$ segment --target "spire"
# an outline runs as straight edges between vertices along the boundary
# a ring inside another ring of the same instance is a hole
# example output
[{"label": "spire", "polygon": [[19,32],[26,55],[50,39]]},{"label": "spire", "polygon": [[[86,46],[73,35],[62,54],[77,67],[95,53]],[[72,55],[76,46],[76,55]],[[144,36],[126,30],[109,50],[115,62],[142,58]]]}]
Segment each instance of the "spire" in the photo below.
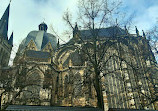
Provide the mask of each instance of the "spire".
[{"label": "spire", "polygon": [[139,36],[139,32],[136,26],[135,25],[137,37]]},{"label": "spire", "polygon": [[143,34],[143,38],[144,36],[146,39],[146,35],[144,31],[145,30],[142,30]]},{"label": "spire", "polygon": [[9,44],[13,46],[13,31],[8,41]]},{"label": "spire", "polygon": [[9,16],[10,2],[2,17],[0,21],[0,35],[2,35],[5,39],[9,39],[7,38],[8,28]]},{"label": "spire", "polygon": [[76,24],[73,30],[73,35],[75,36],[76,35],[78,31],[78,26],[76,21]]}]

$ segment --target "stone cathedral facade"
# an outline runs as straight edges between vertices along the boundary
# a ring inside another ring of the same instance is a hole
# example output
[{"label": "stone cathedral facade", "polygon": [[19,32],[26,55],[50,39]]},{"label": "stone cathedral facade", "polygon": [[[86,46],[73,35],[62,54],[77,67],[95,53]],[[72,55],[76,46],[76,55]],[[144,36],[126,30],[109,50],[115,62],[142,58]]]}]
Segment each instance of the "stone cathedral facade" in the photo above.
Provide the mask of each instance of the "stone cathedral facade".
[{"label": "stone cathedral facade", "polygon": [[[59,40],[57,43],[56,37],[49,33],[47,33],[47,26],[44,22],[39,25],[39,31],[31,31],[28,35],[22,42],[19,47],[16,57],[14,61],[14,66],[20,66],[19,74],[23,73],[26,78],[25,82],[34,83],[33,85],[26,87],[26,91],[21,94],[15,104],[38,105],[72,106],[88,106],[97,107],[97,96],[94,85],[94,69],[89,59],[86,55],[83,50],[87,50],[83,47],[88,47],[88,51],[93,55],[93,50],[91,42],[92,40],[91,35],[89,30],[78,30],[77,24],[73,32],[73,38],[67,43],[59,46]],[[122,29],[118,27],[110,27],[98,30],[98,46],[102,52],[102,47],[107,49],[102,59],[101,66],[101,79],[104,104],[105,110],[109,108],[147,109],[155,109],[157,104],[156,101],[152,103],[149,97],[154,98],[155,94],[157,94],[155,85],[156,83],[157,72],[155,68],[155,59],[148,42],[144,36],[134,35],[129,34],[127,31]],[[75,48],[75,46],[79,46],[80,48]],[[23,72],[24,68],[26,70],[24,74]],[[82,39],[83,41],[79,40]]]},{"label": "stone cathedral facade", "polygon": [[[68,42],[64,44],[60,45],[55,36],[47,32],[48,26],[44,22],[39,25],[39,30],[30,32],[20,45],[13,64],[11,73],[15,76],[13,84],[16,89],[15,92],[22,91],[11,104],[24,105],[42,105],[65,106],[79,106],[83,107],[87,106],[92,107],[97,107],[97,94],[94,85],[95,85],[94,80],[96,79],[94,75],[94,68],[86,52],[93,58],[93,37],[90,30],[79,30],[77,24],[73,31],[73,38]],[[100,78],[101,88],[103,95],[104,109],[107,110],[110,108],[137,109],[157,109],[157,101],[154,101],[157,96],[157,80],[158,75],[155,58],[153,54],[149,45],[149,41],[146,39],[145,34],[141,37],[137,29],[137,35],[130,34],[127,30],[122,29],[116,26],[94,30],[97,32],[97,43],[96,41],[97,48],[97,59],[100,63]],[[12,41],[12,35],[11,37],[9,41]]]}]

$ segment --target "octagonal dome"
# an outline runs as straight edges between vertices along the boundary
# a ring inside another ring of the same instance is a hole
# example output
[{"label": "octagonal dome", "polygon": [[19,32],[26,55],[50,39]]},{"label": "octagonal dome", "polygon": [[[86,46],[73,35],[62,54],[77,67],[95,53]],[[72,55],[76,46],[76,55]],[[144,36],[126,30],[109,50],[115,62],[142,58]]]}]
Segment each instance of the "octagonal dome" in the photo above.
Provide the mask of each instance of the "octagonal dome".
[{"label": "octagonal dome", "polygon": [[19,47],[19,51],[18,49],[19,52],[23,52],[23,51],[29,43],[32,39],[33,40],[36,46],[38,51],[40,51],[50,42],[52,46],[53,49],[55,49],[57,45],[57,41],[55,36],[51,34],[46,32],[47,31],[43,29],[42,31],[41,29],[38,31],[31,31],[27,36],[22,42]]}]

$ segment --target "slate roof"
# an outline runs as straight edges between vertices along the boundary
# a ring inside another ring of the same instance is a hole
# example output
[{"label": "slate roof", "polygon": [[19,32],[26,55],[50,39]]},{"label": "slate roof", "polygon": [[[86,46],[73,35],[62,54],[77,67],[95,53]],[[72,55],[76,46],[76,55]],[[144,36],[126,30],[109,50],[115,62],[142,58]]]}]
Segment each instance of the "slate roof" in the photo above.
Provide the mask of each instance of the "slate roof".
[{"label": "slate roof", "polygon": [[45,59],[50,58],[50,53],[46,52],[36,51],[32,50],[28,50],[27,52],[26,50],[26,56],[29,57],[34,58],[38,58]]},{"label": "slate roof", "polygon": [[55,36],[51,34],[44,31],[45,30],[40,30],[38,31],[31,31],[27,36],[22,42],[19,47],[19,50],[20,52],[23,51],[30,41],[33,40],[39,52],[40,51],[41,51],[49,41],[54,49],[56,48],[57,41]]},{"label": "slate roof", "polygon": [[[112,37],[118,35],[125,35],[126,33],[127,32],[119,27],[114,26],[116,27],[112,27],[97,29],[95,30],[98,34],[97,33],[98,37],[102,37],[100,38],[105,37]],[[92,34],[91,30],[80,30],[80,34],[82,38],[82,39],[86,40],[84,39],[88,39],[92,38]]]},{"label": "slate roof", "polygon": [[6,109],[10,111],[12,110],[21,111],[104,111],[102,110],[97,108],[87,107],[66,107],[62,106],[64,107],[60,106],[62,107],[52,106],[33,106],[19,105],[8,105],[10,106]]},{"label": "slate roof", "polygon": [[2,17],[0,21],[0,34],[7,39],[8,28],[9,14],[10,4],[9,4]]},{"label": "slate roof", "polygon": [[13,45],[13,31],[8,41],[9,44],[12,45]]}]

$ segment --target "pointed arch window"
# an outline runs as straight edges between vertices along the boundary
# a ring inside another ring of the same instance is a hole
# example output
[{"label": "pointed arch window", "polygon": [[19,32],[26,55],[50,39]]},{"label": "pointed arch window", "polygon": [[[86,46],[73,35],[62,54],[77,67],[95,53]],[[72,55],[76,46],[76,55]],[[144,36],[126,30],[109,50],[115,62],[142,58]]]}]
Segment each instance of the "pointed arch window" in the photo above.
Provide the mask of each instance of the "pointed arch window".
[{"label": "pointed arch window", "polygon": [[78,72],[74,77],[74,96],[77,97],[82,95],[82,87],[81,76]]},{"label": "pointed arch window", "polygon": [[67,97],[68,97],[69,94],[68,89],[68,84],[69,80],[68,82],[68,76],[66,75],[64,79],[64,92],[65,92],[64,96]]}]

